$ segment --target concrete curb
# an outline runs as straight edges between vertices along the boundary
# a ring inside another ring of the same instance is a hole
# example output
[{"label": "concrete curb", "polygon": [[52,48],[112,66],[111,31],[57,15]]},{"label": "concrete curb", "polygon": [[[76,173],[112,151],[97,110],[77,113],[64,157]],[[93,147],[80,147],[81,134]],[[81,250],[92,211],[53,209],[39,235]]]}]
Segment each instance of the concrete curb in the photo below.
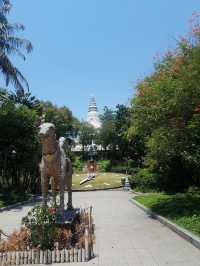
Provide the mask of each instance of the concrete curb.
[{"label": "concrete curb", "polygon": [[18,207],[34,202],[40,200],[40,196],[30,196],[32,197],[28,200],[16,203],[2,208],[0,208],[0,212],[2,212]]},{"label": "concrete curb", "polygon": [[132,189],[133,194],[135,194],[137,196],[145,195],[145,194],[141,192],[137,192],[133,190]]},{"label": "concrete curb", "polygon": [[131,202],[138,207],[148,214],[150,217],[157,220],[162,224],[167,227],[174,232],[197,248],[200,249],[200,238],[196,236],[187,230],[173,223],[167,219],[162,216],[158,215],[157,214],[153,212],[148,208],[136,201],[137,200],[132,199]]},{"label": "concrete curb", "polygon": [[73,192],[88,192],[101,191],[114,190],[123,188],[123,186],[118,186],[116,187],[105,188],[99,189],[81,189],[83,190],[75,189],[71,191]]}]

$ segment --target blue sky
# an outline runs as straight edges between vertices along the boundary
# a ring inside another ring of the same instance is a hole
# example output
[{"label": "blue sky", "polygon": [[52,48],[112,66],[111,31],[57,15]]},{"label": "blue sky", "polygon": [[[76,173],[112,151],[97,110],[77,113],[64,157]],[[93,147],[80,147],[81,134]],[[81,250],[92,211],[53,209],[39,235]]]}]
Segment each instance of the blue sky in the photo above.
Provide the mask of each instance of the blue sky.
[{"label": "blue sky", "polygon": [[87,112],[88,100],[91,94],[95,95],[100,111],[106,105],[113,108],[119,103],[127,104],[134,92],[134,83],[153,70],[153,58],[156,53],[161,53],[170,48],[174,47],[177,37],[187,32],[189,19],[193,11],[200,11],[200,0],[194,0],[92,0],[59,0],[55,1],[47,0],[13,0],[13,9],[10,15],[11,20],[23,23],[26,27],[26,31],[22,35],[31,40],[34,47],[33,53],[27,57],[27,61],[23,62],[15,57],[14,61],[29,81],[31,92],[39,98],[45,100],[49,100],[60,106],[65,105],[69,107],[78,118],[85,118]]}]

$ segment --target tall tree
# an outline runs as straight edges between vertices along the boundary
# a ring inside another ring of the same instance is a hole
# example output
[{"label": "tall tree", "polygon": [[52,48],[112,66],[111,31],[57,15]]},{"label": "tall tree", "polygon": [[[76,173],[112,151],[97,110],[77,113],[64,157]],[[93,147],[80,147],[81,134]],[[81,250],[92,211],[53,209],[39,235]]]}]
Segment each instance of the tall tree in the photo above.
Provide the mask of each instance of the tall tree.
[{"label": "tall tree", "polygon": [[130,139],[138,138],[144,141],[145,153],[143,167],[147,167],[155,174],[159,174],[156,181],[159,185],[161,189],[174,189],[178,190],[187,188],[188,185],[200,185],[200,179],[200,109],[200,26],[199,15],[193,20],[192,31],[188,38],[181,38],[178,42],[175,50],[169,51],[156,62],[155,69],[153,73],[138,83],[134,97],[132,101],[132,121],[129,133]]},{"label": "tall tree", "polygon": [[101,116],[102,126],[99,133],[100,144],[102,145],[105,150],[109,149],[111,151],[115,151],[117,146],[117,133],[115,129],[115,112],[109,108],[107,107],[104,108],[104,112]]},{"label": "tall tree", "polygon": [[92,143],[92,139],[93,141],[96,137],[96,131],[93,126],[92,126],[86,122],[82,122],[79,129],[79,137],[80,143],[82,146],[82,151],[84,152],[86,147]]},{"label": "tall tree", "polygon": [[19,31],[23,31],[25,29],[23,25],[18,23],[13,24],[8,21],[7,17],[12,7],[10,0],[0,0],[0,70],[4,77],[5,78],[6,86],[8,86],[10,82],[13,84],[18,94],[24,93],[24,88],[28,89],[29,88],[27,80],[25,78],[17,67],[16,68],[9,57],[14,54],[20,56],[24,61],[26,58],[23,52],[24,51],[28,53],[32,51],[32,46],[31,42],[25,39],[20,38],[15,34]]}]

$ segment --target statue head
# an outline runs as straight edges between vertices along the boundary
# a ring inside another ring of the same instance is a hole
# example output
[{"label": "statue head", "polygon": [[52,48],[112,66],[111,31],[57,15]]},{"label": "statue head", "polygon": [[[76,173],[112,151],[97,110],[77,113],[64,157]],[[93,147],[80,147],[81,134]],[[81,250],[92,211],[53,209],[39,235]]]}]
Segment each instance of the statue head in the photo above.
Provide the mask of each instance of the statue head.
[{"label": "statue head", "polygon": [[40,125],[39,128],[39,136],[42,141],[45,140],[47,140],[51,138],[55,138],[56,137],[55,132],[55,128],[54,124],[50,123],[44,123]]}]

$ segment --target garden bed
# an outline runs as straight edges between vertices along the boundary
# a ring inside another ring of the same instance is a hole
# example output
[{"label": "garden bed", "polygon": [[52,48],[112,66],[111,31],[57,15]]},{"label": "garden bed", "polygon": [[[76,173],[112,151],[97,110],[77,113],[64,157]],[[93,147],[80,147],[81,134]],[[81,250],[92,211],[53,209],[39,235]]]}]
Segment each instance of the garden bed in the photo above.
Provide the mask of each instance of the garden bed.
[{"label": "garden bed", "polygon": [[134,199],[148,208],[153,212],[157,214],[161,215],[166,218],[180,226],[197,235],[200,236],[200,204],[199,206],[200,198],[200,193],[181,193],[170,195],[171,194],[153,193],[152,194],[137,196]]},{"label": "garden bed", "polygon": [[94,256],[93,251],[93,247],[95,239],[94,234],[94,227],[92,215],[92,208],[74,210],[75,214],[73,221],[68,222],[67,220],[61,224],[57,222],[57,208],[46,208],[42,206],[35,206],[22,220],[22,226],[19,231],[15,231],[5,239],[0,240],[0,266],[36,264],[56,263],[73,262],[82,262],[90,260]]}]

